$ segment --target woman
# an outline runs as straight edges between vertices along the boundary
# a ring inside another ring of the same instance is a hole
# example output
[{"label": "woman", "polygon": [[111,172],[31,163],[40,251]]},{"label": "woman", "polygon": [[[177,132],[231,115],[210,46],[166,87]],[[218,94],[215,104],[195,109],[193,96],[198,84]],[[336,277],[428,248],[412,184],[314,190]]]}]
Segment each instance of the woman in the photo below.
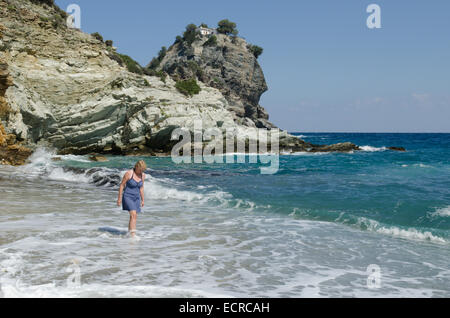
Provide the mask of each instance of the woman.
[{"label": "woman", "polygon": [[141,213],[141,209],[144,205],[144,185],[145,175],[143,171],[146,169],[146,165],[144,161],[140,159],[135,165],[134,169],[126,172],[120,185],[119,190],[119,194],[117,202],[118,207],[122,204],[123,210],[127,210],[130,214],[129,228],[129,232],[133,238],[136,232],[136,227],[137,213]]}]

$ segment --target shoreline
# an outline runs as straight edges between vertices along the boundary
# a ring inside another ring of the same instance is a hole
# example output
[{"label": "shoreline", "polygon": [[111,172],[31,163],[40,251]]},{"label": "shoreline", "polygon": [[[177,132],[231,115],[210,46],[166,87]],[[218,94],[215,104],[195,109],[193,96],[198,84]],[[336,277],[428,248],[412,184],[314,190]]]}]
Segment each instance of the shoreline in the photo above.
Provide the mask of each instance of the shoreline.
[{"label": "shoreline", "polygon": [[[116,206],[117,185],[126,168],[135,162],[133,157],[118,157],[105,164],[88,161],[86,156],[63,156],[61,162],[53,162],[51,153],[35,153],[32,164],[25,169],[8,166],[0,166],[0,206],[1,241],[0,262],[0,279],[5,297],[40,295],[44,297],[56,295],[72,297],[84,296],[121,297],[126,289],[129,296],[173,296],[194,295],[189,287],[195,284],[197,293],[207,291],[222,295],[270,297],[298,297],[320,295],[324,297],[364,297],[397,296],[444,297],[450,295],[447,254],[450,249],[449,232],[445,226],[449,220],[450,203],[445,198],[445,189],[428,187],[448,179],[448,164],[438,166],[439,161],[436,157],[443,149],[438,144],[433,152],[415,152],[422,144],[405,142],[412,151],[405,157],[393,153],[339,156],[332,154],[304,160],[288,156],[284,159],[286,168],[280,176],[257,177],[253,168],[234,165],[206,168],[178,167],[168,159],[149,160],[152,177],[145,180],[145,206],[137,228],[138,241],[133,241],[121,234],[127,230],[128,215]],[[378,264],[382,273],[382,288],[368,290],[366,270],[370,264]],[[80,266],[81,288],[66,288],[67,267],[73,268],[73,260]],[[416,196],[409,201],[411,188],[403,189],[404,183],[416,188]],[[409,160],[409,167],[402,167],[402,160]],[[130,266],[135,266],[135,271],[129,271]],[[19,279],[22,284],[13,285]]]},{"label": "shoreline", "polygon": [[[0,165],[22,166],[28,163],[28,159],[39,149],[46,149],[55,154],[54,160],[58,161],[60,157],[65,155],[88,156],[91,161],[106,161],[104,156],[142,157],[159,158],[172,158],[171,152],[141,150],[131,151],[127,153],[95,152],[82,153],[62,151],[54,148],[44,147],[40,147],[36,145],[31,149],[23,146],[12,145],[5,149],[5,147],[0,147]],[[332,153],[344,153],[351,154],[355,152],[365,152],[365,148],[348,142],[329,145],[319,145],[311,144],[312,148],[294,150],[292,149],[284,149],[274,152],[247,152],[248,147],[244,153],[234,152],[224,152],[218,155],[212,153],[206,157],[235,155],[256,156],[284,156],[295,155],[301,153],[309,154]],[[402,147],[385,147],[384,150],[402,152],[408,151]],[[178,157],[199,157],[192,150],[190,155],[181,155]],[[205,148],[203,148],[201,152],[200,156],[204,156],[203,152]]]},{"label": "shoreline", "polygon": [[[297,208],[294,208],[293,213],[281,213],[280,216],[288,216],[300,221],[315,222],[342,226],[350,231],[354,230],[364,233],[378,234],[382,237],[389,237],[393,239],[399,239],[408,242],[430,243],[434,245],[448,246],[450,242],[448,239],[434,233],[430,232],[428,228],[419,229],[412,227],[383,223],[373,219],[361,217],[356,220],[347,219],[342,222],[336,222],[337,220],[318,219],[307,217],[297,213]],[[100,179],[93,175],[98,172],[98,166],[87,167],[83,168],[72,168],[69,166],[63,166],[53,165],[48,166],[44,162],[45,169],[51,168],[46,172],[44,180],[49,181],[59,181],[71,184],[82,182],[88,184],[101,188],[105,184],[101,178],[108,180],[115,180],[107,175],[103,175]],[[17,166],[4,165],[0,165],[1,173],[16,175],[18,171],[16,170]],[[445,208],[439,208],[434,212],[435,216],[448,217],[448,206]],[[264,209],[260,211],[262,215],[269,213],[269,215],[278,215],[278,213],[271,210]],[[172,200],[176,203],[179,199],[177,194]],[[63,176],[53,175],[53,172],[58,170],[58,174],[65,175]],[[88,164],[96,163],[93,161],[82,161]],[[175,193],[180,190],[175,188],[170,190]],[[255,204],[250,204],[250,209],[253,210]],[[51,155],[46,159],[54,161]],[[186,192],[184,195],[197,196]],[[5,179],[0,178],[0,185]],[[240,202],[235,207],[240,207]],[[31,174],[33,180],[35,176]],[[42,177],[42,173],[38,174]],[[117,173],[113,172],[114,176]],[[65,159],[69,161],[72,159]]]}]

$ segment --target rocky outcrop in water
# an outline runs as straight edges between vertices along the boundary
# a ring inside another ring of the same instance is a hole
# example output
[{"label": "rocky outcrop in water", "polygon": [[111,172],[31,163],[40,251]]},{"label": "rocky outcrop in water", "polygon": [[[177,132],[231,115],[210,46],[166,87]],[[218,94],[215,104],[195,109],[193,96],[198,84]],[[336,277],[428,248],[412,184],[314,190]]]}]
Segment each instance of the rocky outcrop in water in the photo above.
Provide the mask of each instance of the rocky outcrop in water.
[{"label": "rocky outcrop in water", "polygon": [[211,44],[209,35],[198,35],[192,43],[180,40],[173,44],[167,51],[156,69],[158,71],[163,71],[175,78],[185,79],[196,77],[208,86],[218,88],[228,101],[227,109],[233,112],[238,123],[252,127],[265,128],[274,128],[273,124],[268,121],[269,115],[259,103],[261,95],[268,90],[263,71],[251,49],[251,45],[242,38],[223,34],[214,34],[215,41]]},{"label": "rocky outcrop in water", "polygon": [[406,149],[403,147],[388,147],[387,149],[394,151],[402,152],[406,152]]}]

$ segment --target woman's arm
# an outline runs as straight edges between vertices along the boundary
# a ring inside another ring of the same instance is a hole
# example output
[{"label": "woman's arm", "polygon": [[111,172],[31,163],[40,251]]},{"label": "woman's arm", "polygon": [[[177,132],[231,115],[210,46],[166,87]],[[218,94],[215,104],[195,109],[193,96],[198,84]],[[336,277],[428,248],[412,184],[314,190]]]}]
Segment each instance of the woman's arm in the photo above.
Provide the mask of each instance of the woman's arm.
[{"label": "woman's arm", "polygon": [[126,185],[126,184],[130,177],[130,173],[128,170],[124,175],[123,179],[122,180],[119,188],[119,192],[118,196],[117,205],[120,206],[121,204],[123,191]]},{"label": "woman's arm", "polygon": [[145,206],[144,205],[144,185],[145,175],[146,174],[142,173],[142,182],[143,180],[142,187],[140,189],[141,203],[141,207]]}]

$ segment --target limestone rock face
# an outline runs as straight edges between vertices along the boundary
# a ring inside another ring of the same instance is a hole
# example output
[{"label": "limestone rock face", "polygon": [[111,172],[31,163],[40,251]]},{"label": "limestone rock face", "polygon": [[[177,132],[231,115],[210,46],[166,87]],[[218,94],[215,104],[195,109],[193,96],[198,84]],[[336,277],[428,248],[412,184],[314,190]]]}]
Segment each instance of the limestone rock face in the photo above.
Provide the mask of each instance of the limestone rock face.
[{"label": "limestone rock face", "polygon": [[232,111],[239,123],[260,128],[274,128],[275,126],[268,121],[269,115],[259,104],[261,95],[268,90],[263,71],[254,55],[248,48],[249,44],[244,39],[217,33],[217,43],[213,45],[205,45],[209,38],[208,36],[200,36],[190,45],[183,41],[178,42],[170,47],[156,70],[162,70],[176,78],[184,79],[196,77],[207,85],[219,89],[228,101],[228,109]]},{"label": "limestone rock face", "polygon": [[[24,147],[17,142],[16,135],[7,133],[0,121],[0,164],[15,165],[21,165],[25,163],[28,158],[33,152],[29,149]],[[6,98],[5,97],[6,90],[13,85],[12,79],[9,72],[8,66],[0,56],[0,119],[8,118],[10,111],[10,107]],[[2,37],[2,33],[0,33],[0,40]]]},{"label": "limestone rock face", "polygon": [[62,26],[54,27],[50,22],[58,13],[55,9],[25,1],[11,0],[9,6],[4,2],[0,3],[2,34],[0,57],[4,59],[9,69],[9,75],[14,85],[8,88],[5,95],[11,109],[5,123],[6,129],[31,145],[55,146],[62,153],[83,154],[93,152],[109,152],[126,153],[131,150],[155,144],[152,139],[161,131],[171,126],[192,128],[195,121],[200,120],[205,128],[216,127],[219,121],[223,129],[238,125],[229,109],[228,101],[219,90],[200,83],[202,89],[200,93],[190,98],[183,95],[175,87],[175,83],[170,77],[163,83],[159,77],[139,75],[130,72],[113,59],[106,45],[90,35]]},{"label": "limestone rock face", "polygon": [[218,35],[218,47],[203,47],[201,39],[190,48],[173,46],[161,65],[171,74],[181,76],[186,70],[195,68],[191,62],[195,61],[204,72],[195,71],[200,75],[200,93],[188,98],[177,90],[175,80],[169,76],[164,80],[159,77],[131,73],[117,56],[113,48],[92,36],[65,26],[65,14],[59,8],[28,0],[0,1],[0,127],[5,144],[14,147],[1,151],[23,151],[24,159],[28,153],[19,147],[26,146],[33,150],[39,146],[55,147],[62,154],[114,153],[127,155],[136,153],[145,154],[168,152],[171,146],[170,133],[177,128],[185,128],[192,132],[199,121],[203,130],[216,127],[220,132],[233,131],[241,141],[257,127],[264,133],[269,128],[280,137],[280,148],[308,150],[314,147],[301,140],[277,129],[268,122],[268,114],[258,103],[261,95],[267,88],[263,73],[253,54],[249,52],[245,41],[238,38],[232,41],[228,36]]}]

